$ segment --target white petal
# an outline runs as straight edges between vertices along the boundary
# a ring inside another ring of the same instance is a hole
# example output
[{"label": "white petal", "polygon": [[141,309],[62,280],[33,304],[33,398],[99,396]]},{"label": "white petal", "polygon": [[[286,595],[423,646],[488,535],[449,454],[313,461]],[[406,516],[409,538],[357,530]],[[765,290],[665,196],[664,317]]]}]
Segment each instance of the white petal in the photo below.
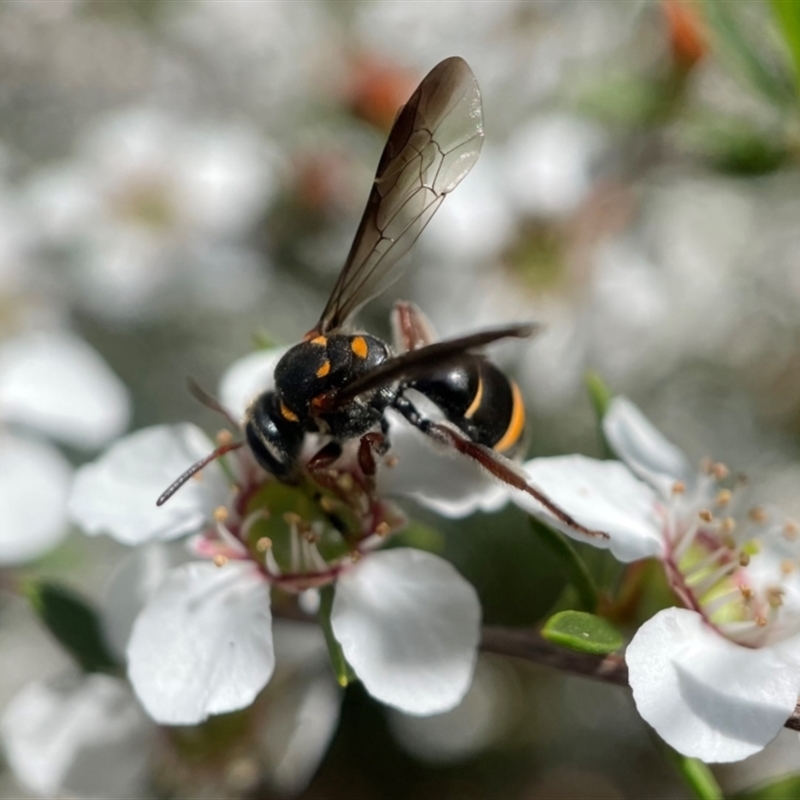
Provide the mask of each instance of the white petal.
[{"label": "white petal", "polygon": [[462,702],[454,709],[446,713],[426,717],[412,716],[394,710],[387,716],[392,732],[406,750],[425,763],[449,763],[467,759],[495,743],[510,727],[519,698],[509,687],[509,673],[487,659],[483,658],[478,660],[473,682]]},{"label": "white petal", "polygon": [[709,762],[737,761],[758,752],[777,735],[794,709],[800,687],[800,671],[785,662],[768,648],[750,649],[732,643],[707,626],[698,613],[684,609],[670,608],[659,612],[639,629],[625,653],[635,702],[641,715],[667,743],[683,754]]},{"label": "white petal", "polygon": [[446,561],[431,554],[405,547],[370,554],[338,579],[331,617],[333,631],[346,657],[370,694],[385,703],[411,714],[428,715],[450,710],[460,702],[470,686],[476,659],[482,610],[475,589]]},{"label": "white petal", "polygon": [[226,500],[227,488],[220,466],[213,463],[205,468],[198,479],[189,480],[164,506],[156,507],[156,500],[166,488],[190,466],[213,450],[213,445],[197,427],[187,424],[172,426],[159,426],[143,429],[117,442],[95,461],[80,468],[77,473],[69,505],[71,517],[90,535],[106,533],[124,544],[134,545],[153,540],[170,540],[197,530],[210,516],[212,510]]},{"label": "white petal", "polygon": [[128,647],[129,677],[138,696],[148,713],[159,723],[176,725],[200,723],[210,715],[229,712],[249,706],[272,675],[275,661],[272,636],[269,588],[253,563],[231,562],[221,568],[206,562],[194,562],[174,569],[146,605],[135,623]]},{"label": "white petal", "polygon": [[93,449],[101,446],[124,430],[129,421],[130,405],[127,390],[94,349],[77,337],[61,332],[39,332],[27,334],[4,344],[0,350],[0,417],[31,426],[74,446]]},{"label": "white petal", "polygon": [[94,675],[63,676],[56,680],[29,683],[8,705],[0,722],[0,730],[7,760],[17,779],[31,792],[50,798],[67,794],[82,797],[100,797],[107,798],[143,796],[150,745],[156,730],[147,719],[124,682],[108,676]]},{"label": "white petal", "polygon": [[430,439],[407,423],[395,412],[389,411],[391,454],[398,461],[392,466],[382,465],[378,473],[378,488],[380,493],[392,496],[407,496],[442,515],[453,518],[461,518],[480,510],[489,512],[497,510],[508,502],[508,491],[505,485],[493,479],[472,460],[453,452],[437,447]]},{"label": "white petal", "polygon": [[320,627],[303,623],[275,622],[276,672],[265,693],[266,708],[263,721],[259,727],[259,744],[265,763],[267,780],[283,795],[296,795],[308,785],[326,752],[338,722],[343,693],[337,684],[330,666],[327,648]]},{"label": "white petal", "polygon": [[260,394],[274,388],[274,373],[275,367],[288,348],[271,348],[264,350],[258,350],[234,362],[222,377],[219,388],[219,399],[223,406],[229,410],[235,419],[241,419],[251,402]]},{"label": "white petal", "polygon": [[525,463],[524,468],[532,485],[539,489],[555,504],[587,528],[608,533],[609,539],[587,536],[560,521],[527,494],[519,491],[512,491],[512,500],[525,510],[572,537],[598,547],[609,549],[618,560],[626,562],[661,554],[663,550],[661,524],[656,511],[657,498],[651,488],[639,480],[621,463],[614,461],[599,461],[579,454],[559,457],[534,459]]},{"label": "white petal", "polygon": [[169,547],[159,542],[154,542],[137,548],[119,563],[113,572],[105,589],[102,619],[106,637],[119,657],[123,661],[133,625],[142,608],[169,574],[171,569],[188,560],[188,552],[178,545]]},{"label": "white petal", "polygon": [[43,554],[55,546],[67,532],[66,504],[72,479],[72,469],[58,450],[46,444],[5,434],[0,434],[0,543],[0,565],[24,562]]},{"label": "white petal", "polygon": [[662,435],[635,405],[626,398],[619,396],[612,401],[603,419],[603,431],[610,445],[618,457],[636,474],[655,488],[665,497],[669,497],[674,483],[679,480],[689,485],[694,481],[695,473],[682,451]]}]

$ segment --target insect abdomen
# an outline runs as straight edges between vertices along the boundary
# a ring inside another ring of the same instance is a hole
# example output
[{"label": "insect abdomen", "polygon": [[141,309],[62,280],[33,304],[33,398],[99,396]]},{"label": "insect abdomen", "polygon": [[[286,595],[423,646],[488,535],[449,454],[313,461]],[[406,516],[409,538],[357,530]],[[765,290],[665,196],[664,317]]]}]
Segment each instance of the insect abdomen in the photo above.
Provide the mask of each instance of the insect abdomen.
[{"label": "insect abdomen", "polygon": [[525,421],[524,404],[518,386],[490,361],[475,357],[464,364],[444,369],[413,381],[409,384],[434,402],[451,422],[461,429],[473,440],[507,456],[514,456],[524,439]]}]

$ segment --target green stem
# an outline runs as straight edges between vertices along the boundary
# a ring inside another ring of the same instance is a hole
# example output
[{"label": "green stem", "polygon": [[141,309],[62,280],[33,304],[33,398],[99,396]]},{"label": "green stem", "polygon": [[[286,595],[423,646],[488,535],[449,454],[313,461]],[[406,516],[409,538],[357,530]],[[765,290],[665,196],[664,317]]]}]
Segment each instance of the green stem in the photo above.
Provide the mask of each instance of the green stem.
[{"label": "green stem", "polygon": [[347,662],[340,645],[333,632],[331,622],[331,613],[334,596],[334,585],[327,585],[320,590],[320,605],[318,617],[326,642],[331,662],[337,681],[342,687],[346,687],[355,677],[353,670]]},{"label": "green stem", "polygon": [[723,792],[712,771],[705,763],[697,759],[684,756],[672,749],[668,745],[664,745],[664,750],[668,758],[678,770],[691,791],[693,796],[699,800],[724,800]]}]

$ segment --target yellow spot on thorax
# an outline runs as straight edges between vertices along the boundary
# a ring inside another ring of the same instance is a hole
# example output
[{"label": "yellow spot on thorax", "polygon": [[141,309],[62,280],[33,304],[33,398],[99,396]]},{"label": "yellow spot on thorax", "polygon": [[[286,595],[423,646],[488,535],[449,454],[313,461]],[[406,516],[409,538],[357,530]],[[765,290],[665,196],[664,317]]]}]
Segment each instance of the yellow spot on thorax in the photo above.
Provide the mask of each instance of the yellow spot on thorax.
[{"label": "yellow spot on thorax", "polygon": [[320,335],[310,340],[310,343],[316,345],[325,347],[327,344],[328,339],[324,335]]},{"label": "yellow spot on thorax", "polygon": [[525,412],[524,403],[519,389],[516,383],[511,382],[513,400],[511,418],[505,433],[499,442],[494,445],[494,449],[499,452],[509,449],[518,442],[523,432],[525,421]]},{"label": "yellow spot on thorax", "polygon": [[331,365],[329,360],[325,360],[319,368],[317,369],[316,374],[317,378],[322,378],[326,376],[330,373]]},{"label": "yellow spot on thorax", "polygon": [[299,421],[299,417],[293,412],[281,401],[280,408],[281,415],[288,421],[297,422]]},{"label": "yellow spot on thorax", "polygon": [[351,341],[351,349],[354,355],[359,358],[364,359],[368,356],[368,346],[366,340],[361,336],[356,336]]}]

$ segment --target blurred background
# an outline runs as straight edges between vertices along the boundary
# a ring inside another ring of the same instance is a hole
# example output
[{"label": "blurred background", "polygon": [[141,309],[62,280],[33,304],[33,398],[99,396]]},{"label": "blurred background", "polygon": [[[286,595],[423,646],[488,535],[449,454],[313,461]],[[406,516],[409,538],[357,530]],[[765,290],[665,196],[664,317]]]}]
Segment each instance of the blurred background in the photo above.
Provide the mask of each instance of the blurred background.
[{"label": "blurred background", "polygon": [[[0,706],[5,709],[31,681],[56,680],[74,667],[23,596],[25,581],[46,576],[76,589],[103,607],[105,584],[126,553],[123,546],[70,529],[63,506],[71,471],[126,429],[190,419],[213,433],[219,423],[186,392],[186,375],[213,390],[227,365],[259,345],[294,342],[316,321],[355,232],[380,152],[397,109],[432,65],[452,54],[467,59],[482,88],[487,134],[479,163],[420,237],[408,275],[360,316],[365,329],[388,336],[388,310],[398,297],[417,301],[443,336],[509,321],[538,319],[546,328],[536,340],[498,348],[496,357],[520,383],[531,418],[531,455],[600,451],[584,376],[594,369],[615,393],[628,394],[695,461],[708,454],[749,475],[761,499],[800,515],[800,15],[796,3],[560,0],[492,2],[197,2],[190,0],[30,0],[0,3],[0,504],[8,541],[20,526],[37,525],[54,547],[0,554]],[[230,715],[197,729],[153,732],[145,774],[123,796],[166,797],[443,798],[672,798],[689,796],[624,689],[567,677],[523,663],[482,655],[474,688],[461,708],[440,718],[412,719],[378,706],[356,685],[347,689],[333,734],[278,770],[252,716]],[[411,514],[437,532],[434,544],[476,585],[488,624],[533,625],[565,598],[558,565],[517,509],[450,522],[408,505]],[[715,772],[731,793],[772,774],[800,769],[800,741],[788,732],[759,757]],[[290,737],[293,690],[275,680],[259,703],[258,715],[289,721],[269,734],[279,743]],[[37,796],[29,777],[8,759],[0,765],[0,798]],[[627,575],[607,556],[588,549],[585,555],[603,586],[623,586]],[[655,570],[644,582],[653,608],[670,602]],[[63,348],[63,376],[42,355],[51,346]],[[616,607],[616,622],[635,626],[635,614]]]}]

